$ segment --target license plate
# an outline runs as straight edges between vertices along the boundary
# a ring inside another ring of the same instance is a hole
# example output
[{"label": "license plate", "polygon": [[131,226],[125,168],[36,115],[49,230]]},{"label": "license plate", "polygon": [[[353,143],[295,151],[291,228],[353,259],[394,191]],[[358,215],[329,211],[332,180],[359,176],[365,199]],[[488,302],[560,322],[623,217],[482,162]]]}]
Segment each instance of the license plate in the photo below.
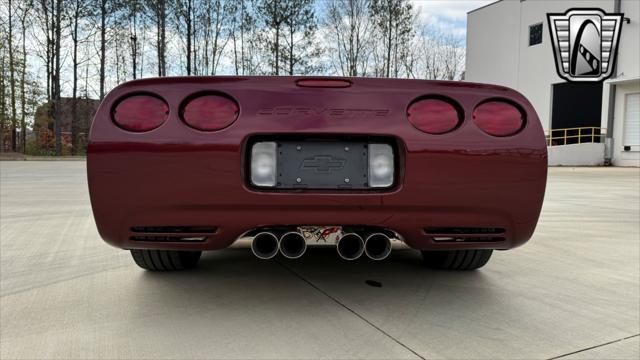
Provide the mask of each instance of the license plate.
[{"label": "license plate", "polygon": [[337,243],[337,241],[342,235],[342,226],[302,226],[297,228],[298,230],[306,240],[307,244],[311,244],[315,245],[322,244],[329,244],[333,245]]},{"label": "license plate", "polygon": [[277,161],[278,179],[278,187],[283,188],[337,189],[343,188],[348,189],[363,189],[368,187],[368,146],[367,142],[347,141],[283,141],[278,143],[278,156]]}]

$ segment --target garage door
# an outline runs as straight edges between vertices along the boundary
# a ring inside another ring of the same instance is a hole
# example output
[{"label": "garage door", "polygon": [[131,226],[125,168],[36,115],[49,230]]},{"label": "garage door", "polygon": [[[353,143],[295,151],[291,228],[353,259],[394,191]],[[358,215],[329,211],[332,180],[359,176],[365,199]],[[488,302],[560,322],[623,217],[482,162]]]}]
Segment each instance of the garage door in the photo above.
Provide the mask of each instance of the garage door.
[{"label": "garage door", "polygon": [[640,93],[626,94],[625,109],[624,134],[624,146],[640,146]]}]

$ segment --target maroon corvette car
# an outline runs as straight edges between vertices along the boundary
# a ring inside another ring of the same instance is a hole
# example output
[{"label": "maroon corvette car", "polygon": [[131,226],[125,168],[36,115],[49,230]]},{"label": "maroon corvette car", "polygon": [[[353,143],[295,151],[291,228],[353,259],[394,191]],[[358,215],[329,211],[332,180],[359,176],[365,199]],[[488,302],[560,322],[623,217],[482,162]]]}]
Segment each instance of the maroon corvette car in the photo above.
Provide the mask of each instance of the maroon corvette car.
[{"label": "maroon corvette car", "polygon": [[137,80],[120,85],[104,99],[93,122],[88,149],[88,177],[92,207],[99,233],[108,244],[130,250],[137,265],[149,270],[176,270],[195,267],[203,250],[223,249],[240,238],[251,238],[251,250],[260,259],[301,257],[309,245],[335,246],[339,256],[350,261],[364,256],[377,261],[388,257],[396,242],[421,251],[426,265],[440,269],[473,270],[486,264],[494,249],[503,250],[519,246],[532,237],[541,209],[546,184],[547,152],[542,127],[533,107],[520,93],[504,87],[464,82],[357,78],[255,77],[179,77]]}]

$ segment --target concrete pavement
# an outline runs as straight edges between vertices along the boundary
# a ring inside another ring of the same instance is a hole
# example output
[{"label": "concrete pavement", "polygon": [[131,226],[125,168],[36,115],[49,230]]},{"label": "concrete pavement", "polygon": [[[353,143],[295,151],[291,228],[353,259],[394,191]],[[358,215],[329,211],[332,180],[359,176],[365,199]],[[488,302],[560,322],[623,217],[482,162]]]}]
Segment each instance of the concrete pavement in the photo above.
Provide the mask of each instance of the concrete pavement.
[{"label": "concrete pavement", "polygon": [[[495,253],[487,266],[479,271],[464,273],[434,271],[421,268],[417,251],[396,250],[386,262],[341,262],[332,249],[312,249],[300,260],[257,261],[242,242],[232,249],[204,254],[198,270],[178,273],[148,273],[136,267],[128,253],[103,244],[96,231],[88,198],[84,162],[0,162],[0,359],[23,358],[226,358],[291,358],[453,358],[562,358],[573,359],[596,358],[623,359],[640,357],[640,169],[606,168],[550,168],[549,184],[540,224],[532,241],[519,249]],[[366,280],[379,281],[383,287],[368,287]]]}]

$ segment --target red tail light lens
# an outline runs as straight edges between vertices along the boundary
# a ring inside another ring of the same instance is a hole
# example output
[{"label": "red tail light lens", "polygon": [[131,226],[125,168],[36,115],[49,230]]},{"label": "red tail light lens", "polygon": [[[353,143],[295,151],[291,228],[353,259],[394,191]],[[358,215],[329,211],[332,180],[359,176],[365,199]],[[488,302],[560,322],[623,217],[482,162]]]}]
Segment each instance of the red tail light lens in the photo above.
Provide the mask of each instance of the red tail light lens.
[{"label": "red tail light lens", "polygon": [[488,101],[477,106],[473,113],[473,120],[479,128],[488,134],[495,136],[506,136],[513,135],[520,131],[524,124],[524,117],[519,108],[505,101]]},{"label": "red tail light lens", "polygon": [[183,109],[182,114],[183,121],[193,128],[204,131],[213,131],[220,130],[229,126],[236,120],[239,112],[239,107],[234,101],[226,97],[219,95],[202,95],[189,100]]},{"label": "red tail light lens", "polygon": [[145,95],[141,94],[128,97],[118,103],[113,110],[113,121],[120,127],[126,130],[136,132],[143,132],[152,130],[163,124],[167,119],[169,112],[169,106],[161,99],[152,95]]},{"label": "red tail light lens", "polygon": [[460,125],[462,117],[457,108],[451,102],[441,99],[429,98],[416,101],[410,105],[407,111],[407,115],[409,120],[413,126],[422,131],[431,134],[443,134],[452,131]]}]

